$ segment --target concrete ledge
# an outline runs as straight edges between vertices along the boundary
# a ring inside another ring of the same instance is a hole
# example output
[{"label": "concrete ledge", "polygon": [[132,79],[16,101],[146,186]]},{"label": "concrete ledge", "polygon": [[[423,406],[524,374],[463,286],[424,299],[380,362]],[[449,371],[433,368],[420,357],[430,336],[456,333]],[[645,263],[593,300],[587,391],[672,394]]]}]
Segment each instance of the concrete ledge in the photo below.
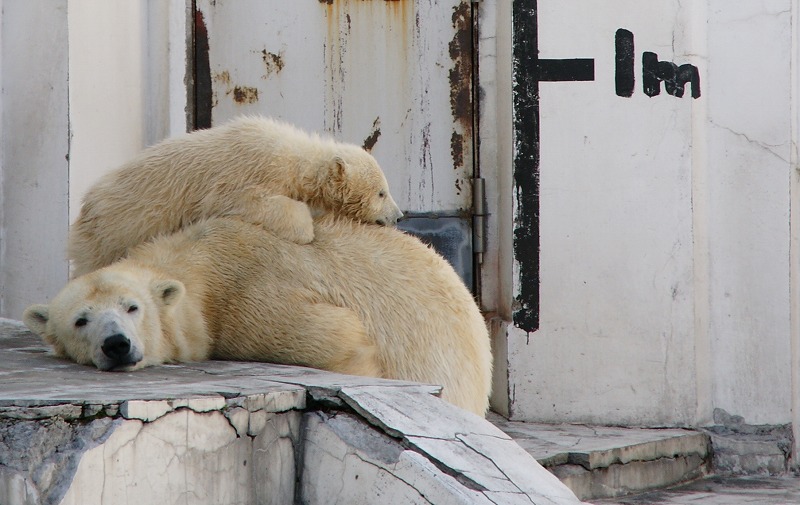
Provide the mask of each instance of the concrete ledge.
[{"label": "concrete ledge", "polygon": [[713,449],[713,465],[715,471],[722,474],[739,475],[782,475],[790,472],[790,465],[792,441],[792,432],[791,425],[749,425],[742,417],[730,415],[722,409],[715,409],[714,414],[715,425],[703,430],[710,436]]},{"label": "concrete ledge", "polygon": [[344,376],[304,368],[255,363],[212,362],[156,367],[130,373],[105,373],[51,357],[40,341],[17,322],[0,320],[0,503],[20,504],[169,503],[350,503],[472,503],[579,504],[574,494],[511,439],[486,420],[437,399],[438,387],[403,382]]},{"label": "concrete ledge", "polygon": [[711,469],[711,456],[709,438],[705,433],[681,429],[639,429],[562,424],[558,425],[511,422],[495,416],[489,419],[508,434],[549,470],[556,475],[582,500],[617,496],[659,488],[704,477]]}]

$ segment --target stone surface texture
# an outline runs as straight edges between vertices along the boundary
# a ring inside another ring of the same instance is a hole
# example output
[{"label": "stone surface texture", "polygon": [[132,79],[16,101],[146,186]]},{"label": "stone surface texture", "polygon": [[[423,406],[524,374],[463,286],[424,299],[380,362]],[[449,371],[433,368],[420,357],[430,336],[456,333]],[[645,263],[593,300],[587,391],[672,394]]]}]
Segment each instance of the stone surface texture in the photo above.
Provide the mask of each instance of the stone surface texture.
[{"label": "stone surface texture", "polygon": [[669,489],[656,491],[620,498],[595,501],[595,505],[725,505],[792,505],[800,503],[800,480],[795,476],[771,477],[759,477],[753,476],[745,477],[717,476]]},{"label": "stone surface texture", "polygon": [[508,421],[498,416],[490,415],[491,421],[511,437],[564,483],[581,499],[592,499],[619,496],[672,485],[704,477],[711,471],[711,454],[709,438],[705,433],[681,429],[637,429],[566,424],[554,425]]},{"label": "stone surface texture", "polygon": [[338,375],[311,369],[258,363],[212,362],[160,366],[129,373],[108,373],[51,357],[43,344],[16,321],[0,319],[0,504],[48,505],[144,503],[225,504],[314,503],[509,504],[565,505],[581,503],[572,492],[507,435],[486,420],[437,399],[438,386]]}]

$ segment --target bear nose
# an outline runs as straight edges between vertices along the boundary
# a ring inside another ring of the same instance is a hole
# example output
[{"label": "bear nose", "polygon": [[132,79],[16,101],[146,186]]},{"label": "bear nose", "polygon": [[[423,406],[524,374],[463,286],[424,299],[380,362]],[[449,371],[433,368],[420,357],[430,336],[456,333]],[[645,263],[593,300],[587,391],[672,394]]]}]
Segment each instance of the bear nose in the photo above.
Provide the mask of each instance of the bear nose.
[{"label": "bear nose", "polygon": [[130,340],[122,334],[114,334],[105,339],[101,347],[104,354],[115,361],[120,361],[130,353]]}]

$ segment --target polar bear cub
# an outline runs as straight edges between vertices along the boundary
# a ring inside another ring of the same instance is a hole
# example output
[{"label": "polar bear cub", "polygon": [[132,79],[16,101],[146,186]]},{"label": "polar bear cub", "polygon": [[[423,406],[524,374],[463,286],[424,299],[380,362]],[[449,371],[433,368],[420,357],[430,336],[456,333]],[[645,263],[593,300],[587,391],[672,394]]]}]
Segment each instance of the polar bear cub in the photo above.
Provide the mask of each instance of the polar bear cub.
[{"label": "polar bear cub", "polygon": [[49,305],[33,305],[24,312],[24,322],[51,345],[57,354],[105,370],[131,370],[160,363],[209,359],[250,360],[309,366],[336,372],[424,382],[443,386],[443,399],[483,416],[490,391],[492,360],[486,323],[471,295],[448,262],[417,239],[392,228],[366,225],[329,215],[315,220],[315,240],[306,246],[280,239],[260,226],[228,218],[201,221],[178,232],[139,246],[118,262],[70,281]]},{"label": "polar bear cub", "polygon": [[303,201],[316,213],[331,213],[366,223],[393,225],[403,215],[391,195],[384,175],[376,160],[361,147],[308,134],[288,124],[262,117],[242,117],[220,126],[169,139],[147,149],[115,171],[103,176],[85,195],[79,215],[70,228],[68,251],[75,277],[110,264],[124,256],[128,250],[159,235],[174,232],[187,225],[209,217],[232,216],[261,225],[282,237],[303,244],[313,240],[312,217]]}]

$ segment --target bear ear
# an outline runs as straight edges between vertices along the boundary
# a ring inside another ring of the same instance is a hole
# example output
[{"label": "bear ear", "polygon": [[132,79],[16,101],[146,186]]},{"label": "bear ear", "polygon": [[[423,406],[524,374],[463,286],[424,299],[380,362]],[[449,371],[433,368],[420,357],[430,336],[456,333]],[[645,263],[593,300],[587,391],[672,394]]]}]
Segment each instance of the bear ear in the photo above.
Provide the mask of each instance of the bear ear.
[{"label": "bear ear", "polygon": [[28,307],[24,312],[23,317],[23,321],[28,328],[39,336],[44,336],[47,323],[49,319],[49,309],[47,305],[38,304]]},{"label": "bear ear", "polygon": [[151,288],[153,295],[157,302],[159,302],[166,306],[172,305],[178,302],[182,298],[185,293],[185,286],[179,280],[159,280],[161,281],[154,282]]}]

